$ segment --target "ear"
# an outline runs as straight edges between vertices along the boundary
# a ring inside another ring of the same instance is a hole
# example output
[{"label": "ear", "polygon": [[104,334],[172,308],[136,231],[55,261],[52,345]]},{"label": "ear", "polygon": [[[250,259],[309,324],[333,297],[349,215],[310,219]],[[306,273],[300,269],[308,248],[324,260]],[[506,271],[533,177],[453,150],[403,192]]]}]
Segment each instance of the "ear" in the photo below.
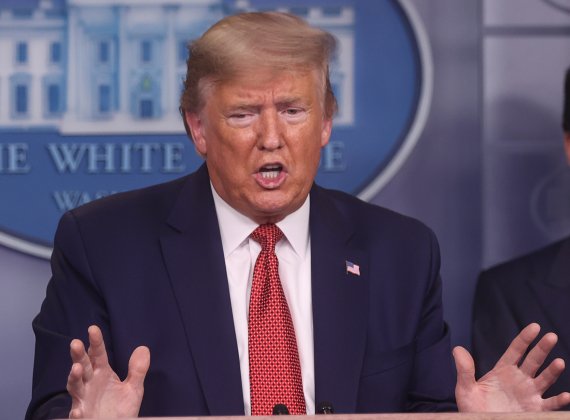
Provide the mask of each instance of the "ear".
[{"label": "ear", "polygon": [[197,152],[204,158],[207,154],[207,142],[204,135],[203,123],[199,114],[197,113],[185,111],[185,120],[189,130]]},{"label": "ear", "polygon": [[569,166],[570,164],[570,131],[565,131],[564,134],[564,149],[566,152],[566,161],[567,159]]},{"label": "ear", "polygon": [[332,130],[332,118],[324,118],[323,123],[321,135],[321,147],[322,147],[326,146],[329,142]]}]

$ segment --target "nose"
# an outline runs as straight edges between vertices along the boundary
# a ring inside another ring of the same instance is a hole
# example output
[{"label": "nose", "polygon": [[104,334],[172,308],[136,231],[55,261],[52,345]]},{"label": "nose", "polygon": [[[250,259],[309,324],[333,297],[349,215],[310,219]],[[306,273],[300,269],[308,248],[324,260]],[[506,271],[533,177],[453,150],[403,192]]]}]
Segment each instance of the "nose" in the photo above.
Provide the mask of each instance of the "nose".
[{"label": "nose", "polygon": [[284,146],[284,139],[278,115],[275,111],[265,111],[261,115],[258,132],[258,148],[262,150],[277,150]]}]

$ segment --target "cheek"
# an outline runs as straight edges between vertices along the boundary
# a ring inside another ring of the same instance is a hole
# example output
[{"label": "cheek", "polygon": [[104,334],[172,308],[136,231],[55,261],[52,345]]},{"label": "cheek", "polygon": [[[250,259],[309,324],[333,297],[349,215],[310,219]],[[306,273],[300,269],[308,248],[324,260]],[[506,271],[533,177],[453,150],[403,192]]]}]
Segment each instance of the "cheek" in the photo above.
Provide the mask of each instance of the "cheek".
[{"label": "cheek", "polygon": [[219,169],[235,180],[239,176],[243,177],[244,173],[247,173],[253,153],[249,142],[245,139],[238,136],[227,137],[219,138],[214,147],[210,144],[209,151],[209,157],[215,159],[215,164]]},{"label": "cheek", "polygon": [[307,164],[310,165],[317,155],[317,159],[320,154],[321,148],[325,146],[327,142],[323,142],[323,138],[322,133],[320,127],[312,127],[309,129],[305,130],[296,138],[299,143],[298,148],[300,153],[305,155]]},{"label": "cheek", "polygon": [[[224,149],[224,152],[239,155],[243,158],[243,155],[249,153],[255,145],[255,137],[251,130],[239,129],[228,129],[224,130],[221,130],[217,135],[220,147]],[[235,156],[236,160],[239,156]]]}]

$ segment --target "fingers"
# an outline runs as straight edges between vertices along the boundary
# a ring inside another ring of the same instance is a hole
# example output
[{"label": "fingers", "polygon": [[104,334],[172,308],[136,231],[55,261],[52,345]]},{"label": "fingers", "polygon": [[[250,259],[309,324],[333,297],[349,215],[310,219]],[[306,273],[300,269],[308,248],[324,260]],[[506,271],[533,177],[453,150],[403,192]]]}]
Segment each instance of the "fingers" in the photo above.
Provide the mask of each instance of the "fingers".
[{"label": "fingers", "polygon": [[88,354],[94,368],[99,368],[103,367],[108,366],[108,358],[101,330],[95,325],[93,325],[88,328],[89,344]]},{"label": "fingers", "polygon": [[[69,418],[74,419],[83,418],[83,412],[81,408],[81,402],[85,394],[85,383],[83,379],[84,370],[82,364],[78,362],[72,364],[72,366],[69,374],[66,388],[72,399],[72,408],[69,413]],[[73,341],[79,341],[82,349],[83,349],[83,345],[78,339]],[[76,342],[74,347],[79,347]]]},{"label": "fingers", "polygon": [[81,365],[82,371],[83,380],[88,381],[93,375],[93,367],[90,359],[81,340],[75,339],[70,343],[70,352],[71,358],[73,363]]},{"label": "fingers", "polygon": [[133,417],[137,415],[144,392],[144,380],[150,366],[150,352],[148,348],[143,346],[137,348],[132,354],[129,363],[127,378],[123,383],[109,365],[102,333],[96,325],[88,328],[89,346],[87,352],[81,340],[74,339],[70,344],[70,354],[73,363],[68,376],[67,390],[72,400],[69,418],[98,418],[103,413],[116,413],[120,417]]},{"label": "fingers", "polygon": [[501,357],[495,366],[500,367],[504,365],[517,365],[527,350],[530,345],[538,335],[540,331],[540,326],[536,323],[531,323],[522,330],[513,340],[505,352]]},{"label": "fingers", "polygon": [[91,326],[88,330],[90,344],[88,352],[81,340],[77,339],[72,340],[70,344],[70,355],[73,363],[70,372],[68,376],[67,389],[70,394],[73,398],[82,398],[84,391],[85,383],[92,379],[94,375],[94,366],[101,365],[108,362],[101,331],[97,326]]},{"label": "fingers", "polygon": [[458,346],[453,349],[453,355],[457,372],[457,388],[466,389],[471,387],[476,384],[475,377],[475,367],[473,358],[467,350],[460,346]]},{"label": "fingers", "polygon": [[150,350],[145,346],[140,346],[135,349],[132,354],[129,360],[128,373],[127,377],[125,381],[136,387],[143,387],[144,380],[150,366]]},{"label": "fingers", "polygon": [[71,341],[70,346],[70,354],[73,362],[76,363],[81,362],[83,358],[86,354],[85,348],[82,341],[78,339],[75,339]]},{"label": "fingers", "polygon": [[80,363],[74,363],[71,368],[68,377],[66,388],[70,395],[74,399],[83,397],[84,391],[83,368]]},{"label": "fingers", "polygon": [[557,358],[550,363],[548,367],[543,370],[535,379],[535,384],[538,389],[542,395],[551,385],[553,385],[565,369],[565,363],[563,359]]},{"label": "fingers", "polygon": [[70,411],[69,416],[70,419],[79,419],[83,418],[83,414],[82,410],[78,408],[75,408]]},{"label": "fingers", "polygon": [[70,394],[73,398],[82,398],[84,387],[84,382],[89,380],[89,379],[93,374],[91,363],[81,340],[75,339],[70,344],[70,355],[73,363],[68,376],[67,389]]},{"label": "fingers", "polygon": [[543,400],[543,411],[551,411],[558,410],[564,407],[570,403],[570,392],[564,392],[553,397]]},{"label": "fingers", "polygon": [[520,367],[521,371],[531,377],[534,377],[539,368],[542,366],[548,355],[557,343],[558,337],[553,333],[549,333],[544,336],[541,339],[530,351],[524,360]]}]

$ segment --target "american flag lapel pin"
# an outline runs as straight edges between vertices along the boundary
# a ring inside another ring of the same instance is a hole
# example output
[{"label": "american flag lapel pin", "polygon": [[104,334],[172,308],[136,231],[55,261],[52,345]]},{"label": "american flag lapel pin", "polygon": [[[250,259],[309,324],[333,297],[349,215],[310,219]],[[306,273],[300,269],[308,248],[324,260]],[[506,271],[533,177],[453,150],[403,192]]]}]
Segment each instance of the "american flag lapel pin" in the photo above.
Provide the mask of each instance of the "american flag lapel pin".
[{"label": "american flag lapel pin", "polygon": [[360,276],[360,266],[350,261],[347,260],[345,261],[346,265],[346,274],[350,273],[357,276]]}]

